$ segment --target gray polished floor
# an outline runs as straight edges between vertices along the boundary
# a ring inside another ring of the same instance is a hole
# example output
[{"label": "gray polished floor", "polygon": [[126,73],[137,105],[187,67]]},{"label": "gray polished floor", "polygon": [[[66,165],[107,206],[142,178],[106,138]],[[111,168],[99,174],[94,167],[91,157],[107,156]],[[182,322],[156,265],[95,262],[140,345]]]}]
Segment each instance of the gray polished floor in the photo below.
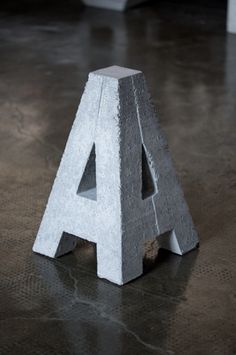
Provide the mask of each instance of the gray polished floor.
[{"label": "gray polished floor", "polygon": [[[236,212],[236,35],[225,34],[225,8],[220,2],[207,6],[153,1],[153,3],[130,11],[125,14],[70,6],[55,8],[9,6],[0,13],[0,271],[0,355],[104,354],[122,355],[146,354],[227,355],[236,354]],[[166,133],[172,154],[200,239],[200,248],[182,258],[157,249],[157,245],[148,245],[144,261],[146,274],[121,288],[96,277],[95,247],[82,241],[75,252],[54,261],[32,253],[32,246],[83,89],[88,72],[112,64],[141,69],[145,73],[154,102],[158,109],[161,123]]]}]

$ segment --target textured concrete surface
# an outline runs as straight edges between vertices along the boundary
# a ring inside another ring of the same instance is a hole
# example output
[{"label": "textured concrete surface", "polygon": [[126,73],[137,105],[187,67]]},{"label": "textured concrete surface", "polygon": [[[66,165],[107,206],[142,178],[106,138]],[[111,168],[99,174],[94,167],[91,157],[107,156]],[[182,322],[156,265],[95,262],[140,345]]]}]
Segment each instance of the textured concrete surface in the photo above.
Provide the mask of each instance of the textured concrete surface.
[{"label": "textured concrete surface", "polygon": [[97,253],[97,272],[100,277],[121,285],[143,274],[143,258],[146,240],[153,241],[157,238],[159,247],[179,255],[183,255],[196,247],[198,243],[198,237],[173,165],[166,139],[160,127],[148,90],[144,75],[141,71],[134,70],[118,66],[111,66],[90,73],[78,109],[60,164],[40,227],[33,248],[35,252],[51,257],[61,256],[75,249],[76,245],[76,237],[96,243]]},{"label": "textured concrete surface", "polygon": [[[235,354],[236,312],[235,209],[236,203],[236,131],[235,127],[236,97],[236,75],[235,71],[236,43],[235,35],[226,34],[226,7],[222,8],[222,2],[202,6],[199,0],[195,5],[154,1],[154,7],[144,6],[123,14],[114,12],[104,18],[103,11],[88,9],[79,13],[68,6],[61,13],[50,10],[24,8],[20,14],[18,0],[15,11],[0,13],[0,178],[0,353],[5,355],[100,354],[125,354],[218,354]],[[89,71],[114,64],[143,69],[155,104],[159,110],[160,123],[166,133],[171,152],[201,243],[199,249],[181,257],[161,252],[155,260],[155,245],[148,244],[145,262],[146,275],[121,288],[97,278],[93,245],[81,244],[74,252],[56,260],[47,259],[32,253],[32,248],[73,119]]]},{"label": "textured concrete surface", "polygon": [[227,20],[227,30],[231,33],[235,33],[236,35],[236,0],[228,0]]}]

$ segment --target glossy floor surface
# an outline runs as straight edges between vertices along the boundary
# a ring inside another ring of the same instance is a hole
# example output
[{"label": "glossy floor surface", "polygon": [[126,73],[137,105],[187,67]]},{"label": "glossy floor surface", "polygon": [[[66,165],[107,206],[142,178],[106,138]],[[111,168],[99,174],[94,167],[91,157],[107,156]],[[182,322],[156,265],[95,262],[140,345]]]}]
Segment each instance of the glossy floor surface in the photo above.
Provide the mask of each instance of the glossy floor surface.
[{"label": "glossy floor surface", "polygon": [[[236,213],[236,36],[225,34],[225,5],[219,2],[214,4],[154,2],[132,10],[125,14],[92,9],[83,9],[78,6],[22,8],[18,5],[3,9],[0,16],[0,274],[0,355],[101,354],[123,355],[148,354],[225,355],[236,354]],[[121,288],[96,277],[95,246],[81,242],[74,252],[55,261],[32,253],[32,246],[89,71],[114,64],[140,69],[145,73],[153,100],[158,109],[160,121],[167,136],[172,154],[200,239],[200,248],[181,258],[162,251],[157,252],[155,245],[147,246],[144,275]]]}]

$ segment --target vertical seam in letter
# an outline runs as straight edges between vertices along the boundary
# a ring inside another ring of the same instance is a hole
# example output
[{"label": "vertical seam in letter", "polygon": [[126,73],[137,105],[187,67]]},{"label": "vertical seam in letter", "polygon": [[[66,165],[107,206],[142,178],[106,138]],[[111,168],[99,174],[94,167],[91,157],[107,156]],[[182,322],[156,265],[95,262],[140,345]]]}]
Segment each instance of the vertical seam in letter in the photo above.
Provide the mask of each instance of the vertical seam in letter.
[{"label": "vertical seam in letter", "polygon": [[103,91],[103,85],[104,81],[102,77],[101,89],[100,93],[99,102],[97,114],[95,126],[94,139],[94,143],[95,141],[97,129],[97,125],[100,115],[101,104]]},{"label": "vertical seam in letter", "polygon": [[[136,109],[137,116],[140,134],[142,144],[148,157],[149,162],[153,163],[150,155],[148,151],[144,142],[141,124],[139,108],[137,97],[137,91],[135,87],[133,77],[131,77],[133,90],[134,92],[134,97]],[[155,204],[154,197],[158,192],[158,184],[157,186],[159,176],[157,176],[153,167],[151,163],[150,167],[151,173],[154,181],[155,191],[153,195],[154,196],[151,196],[154,213],[155,218],[155,222],[157,230],[158,235],[160,235],[160,230],[157,215],[156,208]]]}]

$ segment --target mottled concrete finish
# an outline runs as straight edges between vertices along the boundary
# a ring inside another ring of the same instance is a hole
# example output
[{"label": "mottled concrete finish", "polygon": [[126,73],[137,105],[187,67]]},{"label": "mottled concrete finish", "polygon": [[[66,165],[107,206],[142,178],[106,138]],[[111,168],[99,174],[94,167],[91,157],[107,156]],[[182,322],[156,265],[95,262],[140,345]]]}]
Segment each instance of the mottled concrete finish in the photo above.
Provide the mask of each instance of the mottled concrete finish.
[{"label": "mottled concrete finish", "polygon": [[[20,0],[15,3],[18,11],[1,13],[0,22],[0,283],[0,353],[6,355],[51,355],[104,354],[125,355],[129,354],[235,355],[236,314],[236,245],[235,241],[236,171],[236,74],[235,70],[236,52],[236,35],[226,34],[226,9],[221,1],[209,1],[207,6],[199,6],[207,1],[189,2],[152,1],[152,7],[142,6],[125,13],[111,12],[105,17],[103,11],[87,8],[80,12],[67,4],[60,14],[54,5],[51,11],[38,7],[36,11],[27,7],[19,11]],[[32,253],[32,246],[39,227],[72,123],[89,72],[114,64],[143,70],[155,105],[158,109],[160,123],[167,137],[171,154],[201,242],[200,248],[181,257],[162,251],[157,254],[157,243],[147,243],[143,276],[120,288],[96,277],[96,251],[94,245],[80,242],[74,252],[54,260]]]},{"label": "mottled concrete finish", "polygon": [[76,247],[76,236],[97,243],[97,276],[121,285],[130,281],[143,273],[144,240],[154,240],[158,237],[159,246],[182,256],[198,245],[198,238],[173,166],[167,144],[153,109],[143,73],[139,71],[117,66],[111,66],[106,68],[90,73],[66,146],[39,230],[33,248],[35,252],[51,257],[64,255]]}]

